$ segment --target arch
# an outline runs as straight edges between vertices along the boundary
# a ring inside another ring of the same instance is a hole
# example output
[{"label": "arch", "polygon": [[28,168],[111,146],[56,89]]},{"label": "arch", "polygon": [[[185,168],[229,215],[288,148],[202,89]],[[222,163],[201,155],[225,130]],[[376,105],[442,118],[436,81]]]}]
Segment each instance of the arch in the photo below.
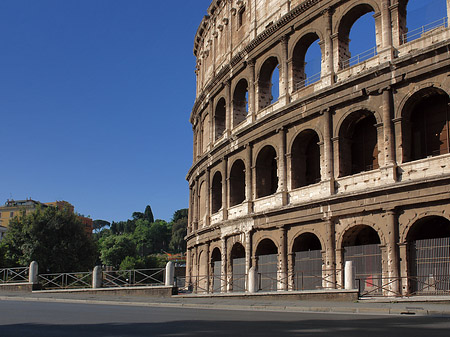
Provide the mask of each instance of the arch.
[{"label": "arch", "polygon": [[233,246],[230,253],[230,257],[231,271],[232,280],[230,285],[232,292],[240,292],[245,291],[245,283],[246,265],[245,260],[246,254],[244,246],[240,242],[236,242]]},{"label": "arch", "polygon": [[276,152],[274,148],[270,145],[265,145],[259,152],[257,156],[256,163],[256,194],[257,198],[258,198],[274,194],[278,188],[277,163]]},{"label": "arch", "polygon": [[279,62],[277,56],[269,56],[261,66],[258,78],[258,106],[260,110],[268,106],[278,99],[278,97],[274,97],[275,91],[274,89],[279,88],[279,78],[274,80],[273,76],[274,72],[278,66]]},{"label": "arch", "polygon": [[245,199],[245,189],[246,185],[245,176],[245,165],[242,159],[237,159],[233,164],[230,171],[230,206],[234,206],[242,203]]},{"label": "arch", "polygon": [[217,171],[213,176],[211,192],[211,208],[212,206],[211,213],[213,214],[219,211],[222,207],[222,175],[220,171]]},{"label": "arch", "polygon": [[[349,228],[343,233],[342,240],[342,247],[344,266],[346,261],[352,261],[355,272],[355,279],[360,279],[359,288],[362,292],[375,292],[382,283],[382,259],[380,246],[381,242],[380,238],[376,230],[370,226],[361,224],[357,224]],[[354,287],[357,286],[355,282]]]},{"label": "arch", "polygon": [[209,144],[210,129],[209,124],[209,114],[206,114],[203,119],[201,125],[201,153],[202,155],[206,151]]},{"label": "arch", "polygon": [[206,184],[203,180],[200,184],[199,190],[199,194],[198,198],[199,202],[199,223],[203,221],[203,225],[205,224],[206,210],[207,199],[208,199],[206,188]]},{"label": "arch", "polygon": [[214,135],[215,135],[214,139],[216,140],[220,138],[223,134],[225,132],[226,126],[226,102],[224,97],[220,98],[216,105],[214,116],[214,123],[215,131]]},{"label": "arch", "polygon": [[409,293],[430,295],[433,294],[447,294],[450,290],[450,281],[448,277],[450,273],[450,222],[447,218],[440,216],[427,216],[417,220],[410,228],[406,237],[407,243],[408,264],[409,288]]},{"label": "arch", "polygon": [[401,112],[402,116],[402,134],[403,162],[411,161],[448,153],[450,152],[449,138],[449,116],[448,105],[450,101],[448,94],[442,89],[434,87],[427,87],[419,90],[409,97],[404,104]]},{"label": "arch", "polygon": [[378,159],[378,135],[376,127],[377,122],[375,116],[370,111],[364,110],[360,110],[347,115],[339,130],[339,146],[340,176],[345,176],[379,168]]},{"label": "arch", "polygon": [[320,156],[319,137],[317,133],[310,129],[306,129],[296,136],[292,144],[291,151],[291,185],[293,189],[319,182],[321,177],[320,172]]},{"label": "arch", "polygon": [[310,290],[320,288],[322,287],[322,268],[323,264],[322,257],[322,245],[319,238],[314,234],[310,232],[304,232],[296,237],[293,244],[292,249],[294,256],[293,264],[294,262],[294,288],[297,290]]},{"label": "arch", "polygon": [[372,12],[375,14],[380,12],[377,3],[369,0],[363,3],[353,4],[343,15],[340,19],[337,24],[336,30],[338,33],[338,40],[339,46],[338,50],[339,64],[340,68],[343,69],[349,67],[362,61],[368,58],[360,59],[355,62],[351,59],[352,55],[350,49],[350,34],[352,29],[356,22],[360,19],[365,15]]},{"label": "arch", "polygon": [[[311,77],[317,73],[320,75],[320,67],[317,72],[308,73],[306,70],[306,55],[313,45],[313,43],[320,41],[319,35],[315,32],[308,32],[300,38],[293,49],[292,58],[292,74],[295,91],[296,90],[315,82]],[[306,81],[309,77],[310,81]],[[322,56],[322,49],[321,54]]]},{"label": "arch", "polygon": [[222,269],[221,252],[219,248],[215,247],[212,251],[211,255],[211,259],[212,281],[212,292],[220,292],[222,288],[221,275]]},{"label": "arch", "polygon": [[248,83],[246,79],[242,77],[238,82],[234,89],[233,98],[232,105],[233,103],[233,127],[234,127],[246,120],[248,113]]},{"label": "arch", "polygon": [[275,243],[269,238],[265,238],[259,242],[255,251],[255,256],[257,256],[257,268],[260,275],[260,290],[265,291],[277,291],[277,281],[278,273],[277,275],[278,265],[278,249]]}]

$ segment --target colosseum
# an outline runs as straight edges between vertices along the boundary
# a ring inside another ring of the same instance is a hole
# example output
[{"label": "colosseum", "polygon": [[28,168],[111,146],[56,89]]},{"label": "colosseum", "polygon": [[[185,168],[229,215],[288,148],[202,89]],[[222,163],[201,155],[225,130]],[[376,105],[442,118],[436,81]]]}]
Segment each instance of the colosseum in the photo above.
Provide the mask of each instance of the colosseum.
[{"label": "colosseum", "polygon": [[[200,24],[194,39],[194,54],[196,58],[196,98],[190,118],[193,129],[193,163],[187,175],[190,189],[186,277],[196,293],[323,291],[344,288],[345,274],[352,275],[351,287],[359,290],[360,295],[403,296],[430,294],[450,294],[450,155],[449,151],[450,33],[447,22],[450,0],[416,0],[420,5],[441,6],[440,19],[426,22],[427,16],[419,10],[417,30],[410,26],[409,7],[415,0],[213,0]],[[359,32],[360,39],[351,39],[361,18],[368,18],[369,28]],[[307,57],[315,47],[318,51],[318,68],[314,72]],[[368,50],[355,54],[359,41],[374,41]]]}]

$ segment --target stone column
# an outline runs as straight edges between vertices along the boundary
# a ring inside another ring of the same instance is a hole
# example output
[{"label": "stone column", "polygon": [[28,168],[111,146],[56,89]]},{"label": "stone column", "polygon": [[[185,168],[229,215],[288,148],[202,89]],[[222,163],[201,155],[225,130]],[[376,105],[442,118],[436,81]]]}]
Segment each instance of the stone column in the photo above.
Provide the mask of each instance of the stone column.
[{"label": "stone column", "polygon": [[287,183],[286,174],[287,170],[286,165],[286,129],[281,127],[278,131],[278,172],[279,184],[277,192],[281,193],[282,205],[287,205],[288,201],[287,194]]},{"label": "stone column", "polygon": [[324,51],[322,51],[322,63],[321,72],[322,82],[325,85],[332,85],[334,82],[334,73],[333,54],[334,56],[333,50],[332,27],[332,9],[328,8],[323,13],[326,26],[324,41]]},{"label": "stone column", "polygon": [[392,296],[399,296],[399,253],[397,244],[398,240],[398,229],[395,210],[387,210],[385,214],[386,216],[387,233],[388,233],[386,249],[387,247],[387,263],[389,282],[389,291],[387,295]]},{"label": "stone column", "polygon": [[334,220],[330,218],[330,219],[326,220],[325,227],[326,225],[326,247],[323,247],[326,252],[325,254],[326,256],[323,273],[324,282],[323,286],[326,288],[336,289],[336,258],[335,235],[335,224]]},{"label": "stone column", "polygon": [[379,52],[379,56],[383,62],[391,61],[394,56],[394,51],[392,47],[392,35],[391,18],[389,6],[390,0],[381,0],[381,23],[382,37],[381,41],[382,45],[381,51]]},{"label": "stone column", "polygon": [[392,130],[392,103],[391,88],[387,86],[382,92],[382,116],[383,122],[384,154],[384,166],[390,166],[394,165],[395,161],[394,150],[394,138]]},{"label": "stone column", "polygon": [[323,112],[323,133],[324,137],[323,144],[323,154],[322,178],[321,176],[322,183],[326,185],[326,190],[329,190],[329,194],[333,194],[335,189],[334,186],[334,173],[333,156],[332,135],[332,131],[331,114],[330,109],[325,109]]},{"label": "stone column", "polygon": [[248,62],[249,72],[248,94],[249,104],[249,109],[248,114],[250,115],[251,121],[253,123],[256,119],[256,100],[255,79],[255,60],[251,58]]},{"label": "stone column", "polygon": [[280,245],[278,254],[279,256],[278,280],[278,284],[277,288],[278,290],[287,291],[288,289],[288,281],[287,250],[287,229],[284,227],[280,227]]},{"label": "stone column", "polygon": [[32,261],[29,266],[29,283],[31,283],[34,289],[34,285],[38,284],[38,264],[36,261]]},{"label": "stone column", "polygon": [[231,84],[231,80],[227,80],[229,81],[226,81],[226,91],[227,95],[226,106],[226,118],[225,122],[226,132],[227,138],[232,128],[232,120],[233,116],[232,101]]},{"label": "stone column", "polygon": [[193,191],[192,186],[189,186],[189,201],[188,216],[188,220],[187,235],[188,233],[189,235],[192,230],[192,216],[193,208],[192,199],[192,195]]},{"label": "stone column", "polygon": [[401,287],[401,292],[403,296],[408,296],[410,292],[410,286],[408,278],[408,260],[407,247],[408,249],[407,243],[399,243],[399,251],[400,265]]},{"label": "stone column", "polygon": [[175,268],[174,262],[170,261],[166,264],[165,275],[165,287],[174,286]]},{"label": "stone column", "polygon": [[198,187],[199,189],[198,182],[198,177],[196,177],[195,180],[193,189],[194,193],[193,198],[193,231],[196,231],[198,228],[199,211],[198,202]]},{"label": "stone column", "polygon": [[245,174],[246,192],[245,192],[248,209],[247,209],[249,214],[253,213],[253,208],[252,187],[252,172],[251,168],[252,164],[252,145],[248,143],[245,147],[245,157],[246,161],[245,166]]},{"label": "stone column", "polygon": [[292,253],[288,253],[287,258],[287,262],[288,268],[287,266],[288,280],[288,290],[294,290],[295,286],[295,279],[294,281],[295,275],[295,253],[291,252]]},{"label": "stone column", "polygon": [[252,234],[251,230],[246,232],[245,233],[245,260],[246,266],[245,270],[246,276],[246,288],[248,291],[249,283],[248,275],[249,277],[249,271],[252,266],[251,253],[252,255]]},{"label": "stone column", "polygon": [[206,245],[205,253],[206,255],[206,275],[202,276],[206,278],[205,283],[206,283],[204,289],[205,287],[206,292],[210,293],[211,277],[212,273],[211,268],[210,249],[210,242],[207,242]]},{"label": "stone column", "polygon": [[339,141],[340,141],[338,136],[331,138],[332,143],[333,161],[334,179],[340,177],[341,166],[339,152],[339,148],[340,144]]},{"label": "stone column", "polygon": [[227,220],[228,218],[228,178],[227,163],[227,159],[228,158],[224,157],[221,164],[222,166],[222,204],[223,220]]},{"label": "stone column", "polygon": [[221,237],[221,261],[222,259],[221,268],[221,292],[227,292],[228,285],[227,268],[227,267],[229,263],[227,253],[227,244],[226,237]]},{"label": "stone column", "polygon": [[402,163],[404,162],[403,141],[402,118],[400,118],[402,117],[393,119],[395,136],[395,151],[394,151],[396,163]]},{"label": "stone column", "polygon": [[279,88],[280,99],[283,98],[284,104],[289,104],[290,99],[289,96],[288,82],[289,84],[288,75],[288,45],[289,37],[288,35],[284,35],[281,39],[281,74],[282,82]]},{"label": "stone column", "polygon": [[403,28],[404,30],[403,24],[400,17],[398,0],[395,0],[393,4],[389,7],[391,20],[392,24],[392,42],[393,48],[396,48],[397,50],[402,43],[401,38],[402,40],[402,34],[404,33]]},{"label": "stone column", "polygon": [[187,249],[186,256],[186,260],[185,279],[185,284],[188,285],[191,283],[191,267],[192,269],[191,260],[191,248],[188,247]]},{"label": "stone column", "polygon": [[93,289],[97,289],[102,287],[102,271],[101,266],[95,266],[93,271],[92,280],[92,287]]},{"label": "stone column", "polygon": [[194,257],[193,262],[194,260],[193,267],[193,274],[191,277],[191,281],[193,284],[193,292],[196,293],[197,293],[198,289],[199,275],[199,265],[200,261],[198,259],[198,246],[195,246],[194,249]]},{"label": "stone column", "polygon": [[206,194],[205,217],[205,221],[204,226],[208,227],[210,225],[210,221],[211,213],[210,215],[211,205],[211,192],[210,173],[210,168],[207,168],[206,171]]}]

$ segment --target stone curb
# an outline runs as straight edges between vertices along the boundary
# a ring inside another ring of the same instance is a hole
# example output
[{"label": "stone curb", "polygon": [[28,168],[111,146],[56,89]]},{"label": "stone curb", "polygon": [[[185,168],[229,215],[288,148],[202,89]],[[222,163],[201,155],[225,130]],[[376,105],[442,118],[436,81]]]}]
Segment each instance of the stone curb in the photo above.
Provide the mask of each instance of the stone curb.
[{"label": "stone curb", "polygon": [[306,306],[305,307],[295,306],[263,305],[205,304],[178,303],[156,302],[137,302],[94,300],[82,299],[45,298],[23,297],[0,296],[0,300],[11,301],[50,302],[59,303],[88,304],[146,307],[181,308],[211,310],[209,309],[220,310],[233,310],[256,311],[290,312],[307,313],[322,313],[345,314],[376,315],[394,315],[403,316],[407,315],[416,316],[425,316],[429,315],[433,316],[450,317],[450,311],[428,310],[420,308],[387,308],[363,307],[359,308],[353,307]]}]

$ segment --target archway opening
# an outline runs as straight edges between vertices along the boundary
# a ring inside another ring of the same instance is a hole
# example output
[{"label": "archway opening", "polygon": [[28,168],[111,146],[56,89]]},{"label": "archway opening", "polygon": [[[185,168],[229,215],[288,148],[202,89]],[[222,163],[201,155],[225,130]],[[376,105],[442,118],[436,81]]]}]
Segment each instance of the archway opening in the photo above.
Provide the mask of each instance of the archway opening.
[{"label": "archway opening", "polygon": [[294,288],[297,290],[310,290],[322,288],[322,267],[323,263],[322,258],[322,247],[320,241],[316,235],[312,233],[303,233],[294,240],[292,251],[294,254]]},{"label": "archway opening", "polygon": [[206,210],[207,194],[206,185],[203,181],[200,186],[199,193],[199,199],[198,197],[199,203],[199,218],[198,220],[199,224],[199,228],[203,227],[206,223]]},{"label": "archway opening", "polygon": [[198,275],[196,276],[195,285],[196,292],[208,292],[208,277],[209,279],[208,270],[208,257],[206,253],[202,251],[201,251],[199,255],[198,262]]},{"label": "archway opening", "polygon": [[407,237],[409,281],[410,288],[409,289],[410,294],[425,295],[438,295],[447,294],[450,290],[450,221],[445,218],[438,216],[430,216],[419,220],[412,226],[408,233]]},{"label": "archway opening", "polygon": [[291,184],[293,189],[319,182],[321,178],[320,173],[320,156],[319,137],[313,130],[306,130],[297,136],[293,143],[291,153]]},{"label": "archway opening", "polygon": [[234,162],[230,171],[230,205],[231,207],[242,203],[245,199],[245,188],[246,184],[245,179],[245,166],[243,161],[239,159]]},{"label": "archway opening", "polygon": [[308,33],[298,41],[294,49],[293,53],[292,66],[293,78],[295,90],[305,87],[319,80],[320,79],[321,65],[321,50],[319,44],[319,36],[315,33]]},{"label": "archway opening", "polygon": [[222,267],[221,254],[220,249],[216,247],[216,248],[213,249],[211,256],[211,264],[213,276],[212,279],[212,291],[215,292],[221,292],[222,290],[222,286],[221,288],[222,283],[221,272]]},{"label": "archway opening", "polygon": [[404,109],[404,119],[402,120],[403,128],[403,151],[404,161],[411,161],[444,154],[449,153],[449,113],[448,109],[449,99],[448,95],[444,91],[437,89],[431,88],[419,91],[409,99]]},{"label": "archway opening", "polygon": [[218,102],[216,106],[214,117],[215,131],[215,138],[213,139],[217,140],[222,136],[225,130],[226,124],[225,122],[226,118],[226,103],[224,98],[221,98]]},{"label": "archway opening", "polygon": [[245,285],[246,274],[246,270],[245,255],[246,257],[245,249],[241,243],[235,243],[232,248],[231,252],[230,259],[232,270],[232,279],[230,287],[233,292],[243,292],[246,290]]},{"label": "archway opening", "polygon": [[377,233],[372,227],[365,225],[356,225],[347,230],[343,238],[342,246],[344,254],[343,255],[344,267],[346,261],[352,261],[355,277],[354,288],[359,288],[361,293],[382,294],[381,283],[382,285],[382,261],[380,245],[380,239]]},{"label": "archway opening", "polygon": [[216,172],[213,177],[211,192],[212,192],[212,201],[211,199],[212,205],[212,214],[216,213],[221,209],[222,205],[222,175],[220,172]]},{"label": "archway opening", "polygon": [[[373,16],[374,12],[373,8],[367,4],[361,4],[354,7],[343,17],[339,27],[338,37],[339,39],[339,55],[340,67],[343,69],[353,66],[370,58],[376,55],[376,36],[375,21]],[[364,35],[360,33],[364,31]]]},{"label": "archway opening", "polygon": [[279,94],[279,80],[278,61],[276,57],[269,57],[264,63],[261,68],[259,76],[258,85],[258,94],[259,109],[262,109],[268,106],[278,100]]},{"label": "archway opening", "polygon": [[341,127],[340,133],[340,176],[344,176],[372,170],[379,168],[378,159],[377,129],[375,125],[376,121],[374,115],[367,111],[357,111],[348,116]]},{"label": "archway opening", "polygon": [[277,291],[277,281],[278,251],[277,247],[273,241],[269,239],[263,239],[258,245],[255,254],[257,257],[257,266],[259,278],[259,285],[258,289],[262,291]]},{"label": "archway opening", "polygon": [[275,149],[272,146],[268,145],[262,149],[258,155],[256,162],[256,192],[257,198],[259,198],[274,194],[277,191],[278,187],[277,164],[276,153]]},{"label": "archway opening", "polygon": [[233,127],[235,127],[239,124],[246,120],[248,113],[248,84],[246,79],[241,79],[236,86],[234,91],[233,98]]}]

